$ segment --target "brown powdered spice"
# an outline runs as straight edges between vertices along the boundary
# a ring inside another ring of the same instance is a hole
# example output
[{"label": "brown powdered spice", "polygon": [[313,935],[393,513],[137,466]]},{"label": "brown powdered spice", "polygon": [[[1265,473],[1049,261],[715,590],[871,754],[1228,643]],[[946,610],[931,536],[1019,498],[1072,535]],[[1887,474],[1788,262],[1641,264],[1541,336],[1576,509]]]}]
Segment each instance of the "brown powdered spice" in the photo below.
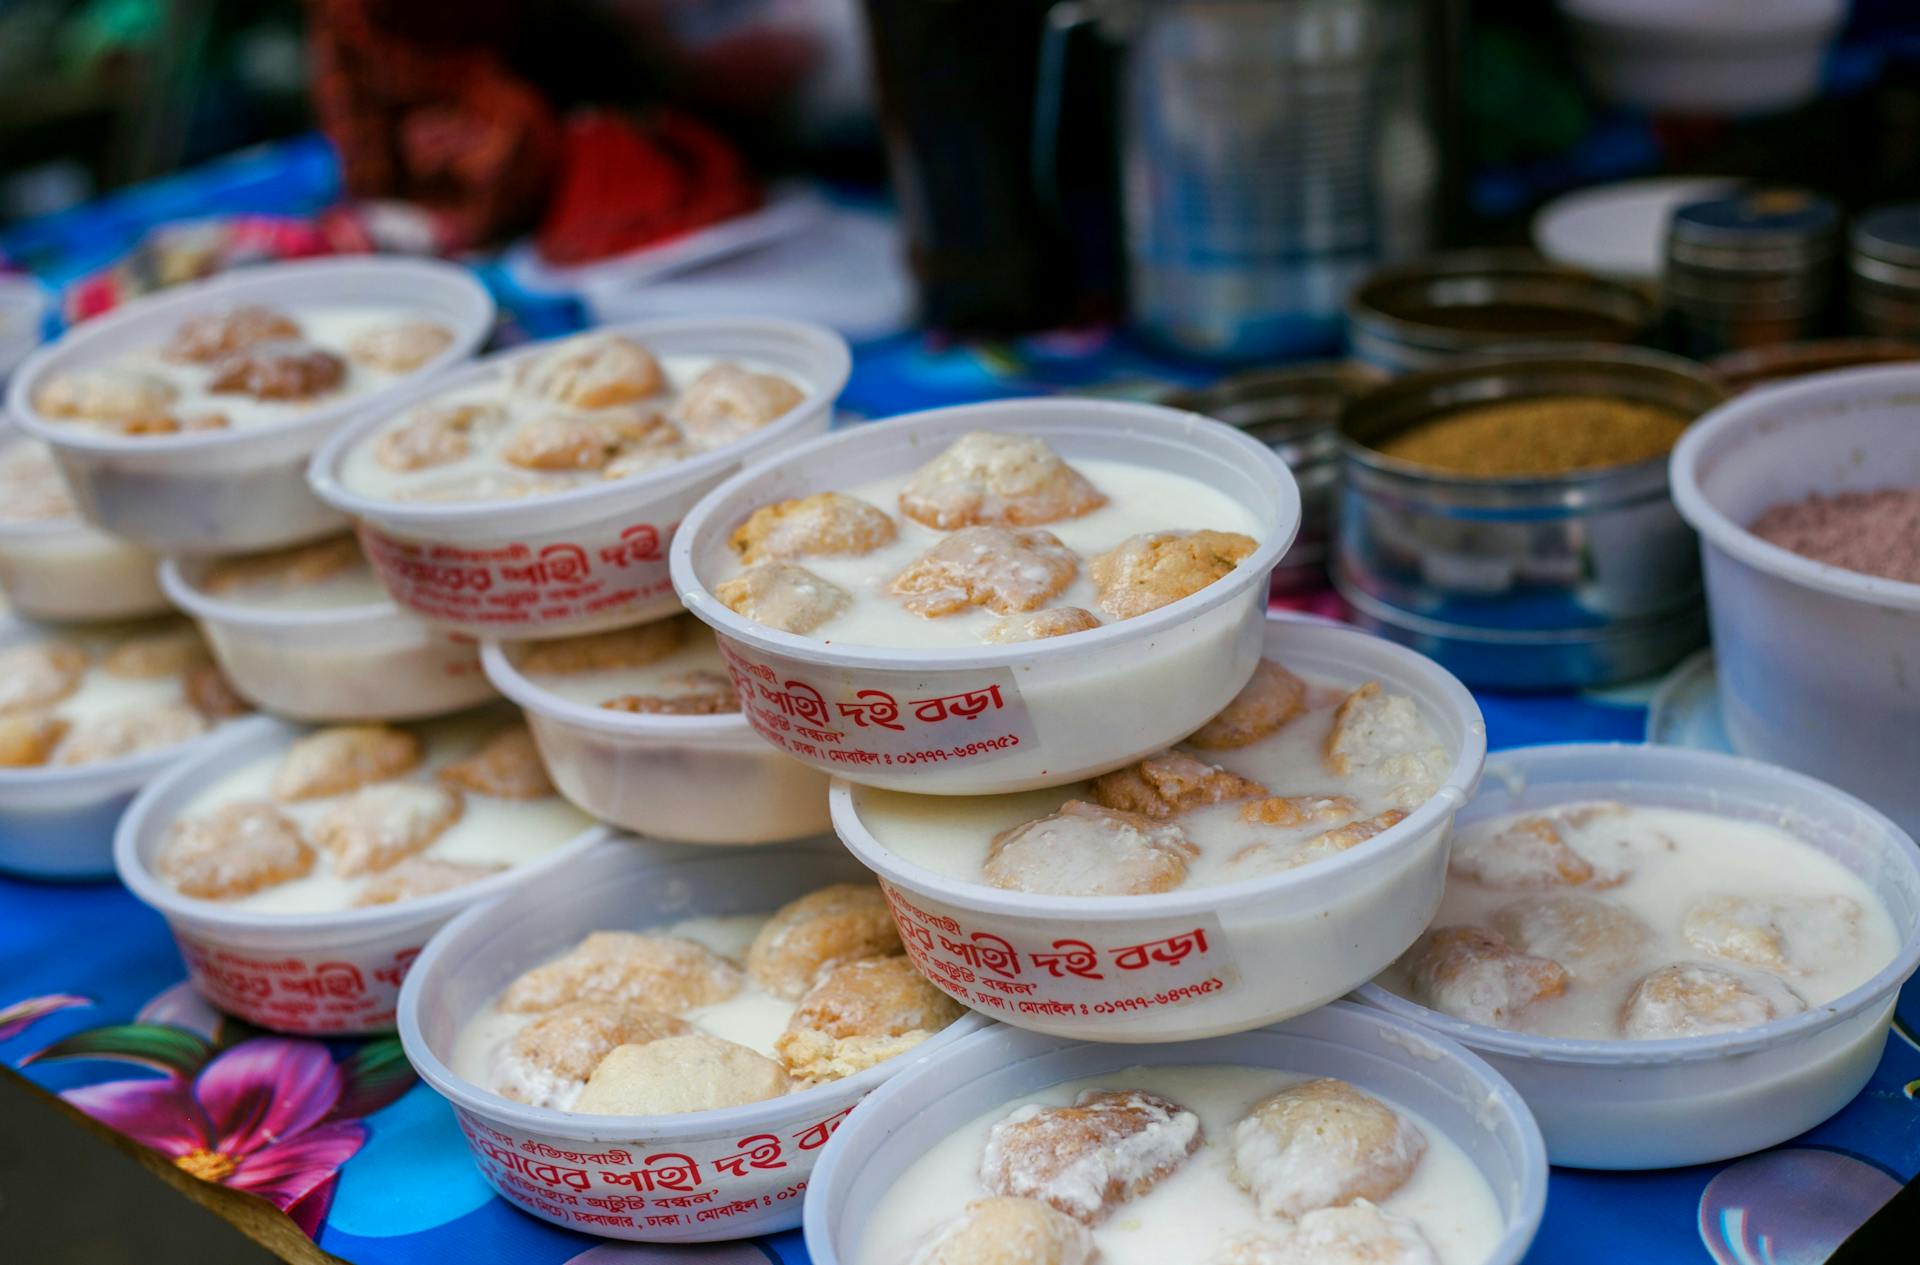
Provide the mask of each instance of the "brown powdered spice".
[{"label": "brown powdered spice", "polygon": [[1644,461],[1668,453],[1688,424],[1687,417],[1668,408],[1606,396],[1566,395],[1520,399],[1462,408],[1417,425],[1377,446],[1383,454],[1439,472],[1474,477],[1545,477]]},{"label": "brown powdered spice", "polygon": [[1776,505],[1765,511],[1749,528],[1758,537],[1809,559],[1867,575],[1920,584],[1920,488],[1891,488],[1867,492],[1847,492],[1832,496],[1813,494],[1801,501]]}]

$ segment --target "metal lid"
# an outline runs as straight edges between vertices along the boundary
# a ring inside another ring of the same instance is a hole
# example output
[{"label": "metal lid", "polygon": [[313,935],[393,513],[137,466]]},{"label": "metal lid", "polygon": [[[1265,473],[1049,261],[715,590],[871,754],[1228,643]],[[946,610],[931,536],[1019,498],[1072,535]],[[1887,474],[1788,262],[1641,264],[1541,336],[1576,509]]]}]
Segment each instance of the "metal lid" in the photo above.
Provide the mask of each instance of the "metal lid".
[{"label": "metal lid", "polygon": [[1859,255],[1904,267],[1920,268],[1920,202],[1882,206],[1866,213],[1857,222],[1852,235],[1852,247]]},{"label": "metal lid", "polygon": [[1667,252],[1670,266],[1737,271],[1782,271],[1815,266],[1837,250],[1842,217],[1839,206],[1831,199],[1810,191],[1785,188],[1762,188],[1678,207],[1670,221]]},{"label": "metal lid", "polygon": [[1386,380],[1384,373],[1358,362],[1343,361],[1313,362],[1280,368],[1253,370],[1234,374],[1205,387],[1173,391],[1161,397],[1160,403],[1203,414],[1238,428],[1264,443],[1276,444],[1333,428],[1346,405]]},{"label": "metal lid", "polygon": [[1530,252],[1507,250],[1459,251],[1377,270],[1352,291],[1346,306],[1351,329],[1393,345],[1451,354],[1521,339],[1621,343],[1636,337],[1653,318],[1651,300],[1633,287],[1549,263]]}]

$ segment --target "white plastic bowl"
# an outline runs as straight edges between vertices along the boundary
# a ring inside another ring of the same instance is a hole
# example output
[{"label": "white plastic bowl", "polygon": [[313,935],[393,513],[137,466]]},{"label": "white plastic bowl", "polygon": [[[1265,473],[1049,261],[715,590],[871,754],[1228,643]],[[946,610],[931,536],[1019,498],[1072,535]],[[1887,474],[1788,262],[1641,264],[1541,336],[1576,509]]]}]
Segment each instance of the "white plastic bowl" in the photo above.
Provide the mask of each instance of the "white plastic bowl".
[{"label": "white plastic bowl", "polygon": [[198,622],[222,670],[245,698],[280,716],[310,722],[424,718],[458,711],[495,696],[479,662],[479,648],[472,638],[431,627],[385,600],[355,606],[309,609],[274,608],[220,599],[197,587],[207,563],[201,559],[170,558],[161,565],[160,580],[168,599]]},{"label": "white plastic bowl", "polygon": [[[1515,1091],[1482,1061],[1455,1044],[1364,1008],[1339,1002],[1276,1026],[1234,1036],[1148,1047],[1081,1043],[994,1026],[954,1043],[876,1092],[841,1128],[820,1159],[806,1203],[805,1238],[814,1265],[860,1265],[861,1237],[901,1173],[955,1130],[1001,1105],[1051,1085],[1147,1066],[1223,1064],[1277,1069],[1312,1077],[1337,1077],[1422,1116],[1464,1151],[1490,1185],[1503,1217],[1506,1232],[1492,1252],[1475,1265],[1517,1265],[1538,1230],[1546,1202],[1547,1163],[1539,1131]],[[1195,1231],[1204,1230],[1206,1209],[1195,1208]]]},{"label": "white plastic bowl", "polygon": [[433,623],[477,636],[565,636],[640,623],[672,613],[680,606],[669,583],[666,550],[682,518],[699,498],[747,461],[766,458],[826,429],[852,364],[845,340],[825,328],[792,321],[710,318],[640,322],[603,329],[644,343],[657,355],[703,356],[746,361],[786,376],[806,391],[802,403],[743,439],[655,470],[543,496],[457,503],[408,502],[369,496],[346,487],[339,474],[347,453],[398,414],[436,396],[493,379],[553,349],[550,343],[514,349],[383,399],[381,407],[333,437],[314,457],[307,476],[315,495],[358,521],[363,548],[396,603]]},{"label": "white plastic bowl", "polygon": [[[491,332],[496,308],[487,290],[462,267],[426,260],[350,257],[259,265],[164,291],[77,326],[30,358],[10,382],[6,407],[24,430],[52,445],[81,511],[97,525],[160,552],[252,551],[293,544],[342,530],[346,519],[310,494],[305,479],[308,458],[340,425],[473,354]],[[208,432],[123,438],[40,416],[33,402],[47,376],[165,342],[182,320],[248,303],[297,308],[308,305],[391,305],[397,314],[435,320],[454,331],[454,342],[439,355],[392,386],[318,405],[296,419]]]},{"label": "white plastic bowl", "polygon": [[1920,431],[1914,410],[1920,397],[1920,366],[1892,366],[1822,374],[1737,398],[1706,415],[1684,434],[1671,459],[1671,484],[1679,512],[1700,534],[1722,712],[1735,750],[1822,778],[1867,800],[1912,831],[1920,828],[1920,585],[1876,578],[1815,562],[1760,540],[1745,529],[1769,507],[1819,493],[1920,485]]},{"label": "white plastic bowl", "polygon": [[1920,854],[1904,831],[1862,802],[1805,776],[1738,757],[1666,747],[1617,744],[1570,744],[1499,752],[1490,759],[1482,789],[1460,817],[1465,822],[1579,800],[1613,799],[1747,817],[1788,831],[1860,876],[1887,907],[1903,940],[1896,958],[1860,987],[1831,1003],[1750,1030],[1656,1041],[1598,1041],[1536,1036],[1470,1023],[1426,1008],[1373,984],[1357,990],[1362,1000],[1469,1047],[1513,1083],[1540,1123],[1553,1164],[1606,1169],[1647,1169],[1709,1162],[1760,1150],[1791,1138],[1836,1113],[1865,1086],[1879,1062],[1901,983],[1920,965]]},{"label": "white plastic bowl", "polygon": [[[243,719],[226,722],[215,731],[179,744],[122,758],[81,765],[0,768],[0,871],[37,878],[84,879],[107,877],[114,873],[113,837],[123,811],[141,788],[167,770],[193,758],[231,733],[259,733],[257,720]],[[29,624],[0,622],[0,649],[47,637],[49,631]]]},{"label": "white plastic bowl", "polygon": [[[688,513],[671,549],[673,582],[688,610],[714,628],[740,682],[749,720],[763,737],[804,762],[863,784],[928,794],[984,794],[1062,784],[1118,767],[1198,728],[1247,682],[1256,663],[1269,574],[1292,542],[1300,523],[1299,491],[1284,461],[1241,431],[1196,414],[1142,404],[1051,397],[966,405],[908,415],[822,438],[741,473],[714,490]],[[966,432],[985,429],[1037,435],[1069,459],[1103,457],[1196,478],[1242,503],[1260,525],[1259,547],[1227,576],[1183,599],[1151,612],[1067,637],[1003,646],[925,648],[824,642],[771,629],[730,610],[710,590],[737,565],[727,537],[746,516],[763,505],[917,468]],[[888,727],[864,723],[878,699],[887,700],[896,723]],[[818,741],[799,732],[802,727],[839,735]]]},{"label": "white plastic bowl", "polygon": [[[150,553],[99,529],[77,515],[48,520],[0,520],[0,589],[19,614],[30,619],[79,622],[133,619],[165,612],[169,607],[156,578],[157,559]],[[34,443],[0,420],[0,455],[16,444]]]},{"label": "white plastic bowl", "polygon": [[1575,34],[1575,50],[1589,79],[1604,98],[1614,103],[1647,110],[1738,114],[1785,110],[1811,99],[1818,91],[1825,50],[1846,19],[1847,0],[1559,0]]},{"label": "white plastic bowl", "polygon": [[537,860],[447,892],[390,905],[311,913],[264,913],[185,896],[153,873],[151,866],[171,824],[196,796],[243,764],[288,745],[306,730],[266,718],[255,718],[204,740],[193,756],[143,790],[124,813],[113,841],[112,864],[131,894],[166,918],[195,988],[213,1005],[253,1024],[279,1032],[313,1036],[350,1035],[392,1030],[403,978],[433,933],[464,909],[516,889],[543,874],[564,870],[612,833],[603,826],[593,825]]},{"label": "white plastic bowl", "polygon": [[523,709],[547,768],[560,792],[582,810],[614,825],[672,842],[708,844],[762,844],[815,836],[828,831],[827,776],[775,750],[753,732],[743,715],[684,716],[631,714],[574,702],[548,691],[519,671],[515,662],[518,644],[486,641],[481,660],[492,685]]},{"label": "white plastic bowl", "polygon": [[1262,878],[1146,896],[1067,898],[1003,890],[951,877],[906,861],[880,843],[861,820],[862,789],[836,778],[831,798],[835,830],[857,858],[880,876],[904,940],[924,975],[959,1001],[1013,1026],[1066,1037],[1115,1042],[1186,1041],[1256,1028],[1319,1007],[1372,977],[1412,945],[1436,912],[1444,888],[1449,824],[1478,783],[1486,752],[1484,723],[1471,695],[1446,671],[1408,649],[1351,629],[1275,618],[1268,623],[1262,653],[1305,675],[1355,682],[1378,678],[1385,690],[1411,697],[1454,762],[1443,787],[1398,825],[1336,857]]},{"label": "white plastic bowl", "polygon": [[881,1082],[924,1063],[982,1025],[967,1015],[908,1053],[847,1078],[760,1103],[704,1112],[642,1118],[571,1113],[513,1102],[459,1077],[450,1066],[452,1048],[463,1026],[519,974],[562,953],[594,930],[644,930],[689,918],[768,912],[821,886],[865,877],[830,838],[754,855],[751,866],[724,852],[616,839],[582,856],[565,870],[525,884],[509,898],[465,914],[432,940],[402,991],[399,1026],[406,1054],[424,1081],[451,1103],[482,1174],[505,1200],[545,1220],[601,1237],[664,1243],[728,1240],[792,1229],[801,1222],[801,1203],[820,1149],[855,1105]]}]

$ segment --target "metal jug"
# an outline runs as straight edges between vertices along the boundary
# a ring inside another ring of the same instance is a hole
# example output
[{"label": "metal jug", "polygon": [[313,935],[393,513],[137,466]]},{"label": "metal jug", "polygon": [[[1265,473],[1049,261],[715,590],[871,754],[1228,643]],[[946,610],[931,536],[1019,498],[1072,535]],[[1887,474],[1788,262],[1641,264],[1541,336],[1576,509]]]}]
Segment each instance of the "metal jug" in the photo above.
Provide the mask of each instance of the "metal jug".
[{"label": "metal jug", "polygon": [[1043,172],[1051,159],[1046,124],[1067,83],[1061,70],[1068,34],[1088,23],[1127,43],[1129,54],[1120,87],[1123,211],[1132,321],[1148,337],[1188,353],[1228,359],[1277,359],[1325,351],[1339,343],[1346,294],[1363,274],[1383,262],[1418,255],[1429,246],[1440,163],[1429,104],[1422,0],[1073,0],[1053,8],[1042,62],[1035,162]]}]

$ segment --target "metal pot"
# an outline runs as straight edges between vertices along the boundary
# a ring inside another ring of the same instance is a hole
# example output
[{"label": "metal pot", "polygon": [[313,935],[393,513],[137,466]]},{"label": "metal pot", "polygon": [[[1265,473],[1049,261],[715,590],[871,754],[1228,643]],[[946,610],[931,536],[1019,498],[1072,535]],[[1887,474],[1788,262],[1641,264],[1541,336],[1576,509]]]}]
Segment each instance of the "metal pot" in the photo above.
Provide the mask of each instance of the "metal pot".
[{"label": "metal pot", "polygon": [[1339,424],[1343,479],[1334,567],[1335,582],[1363,622],[1441,661],[1471,684],[1508,688],[1563,688],[1623,680],[1662,669],[1700,642],[1704,633],[1696,543],[1670,501],[1665,458],[1540,478],[1479,478],[1440,473],[1390,457],[1375,447],[1394,435],[1459,408],[1536,396],[1602,395],[1665,407],[1691,418],[1720,403],[1725,394],[1697,364],[1641,349],[1594,349],[1485,359],[1398,379],[1349,405]]}]

